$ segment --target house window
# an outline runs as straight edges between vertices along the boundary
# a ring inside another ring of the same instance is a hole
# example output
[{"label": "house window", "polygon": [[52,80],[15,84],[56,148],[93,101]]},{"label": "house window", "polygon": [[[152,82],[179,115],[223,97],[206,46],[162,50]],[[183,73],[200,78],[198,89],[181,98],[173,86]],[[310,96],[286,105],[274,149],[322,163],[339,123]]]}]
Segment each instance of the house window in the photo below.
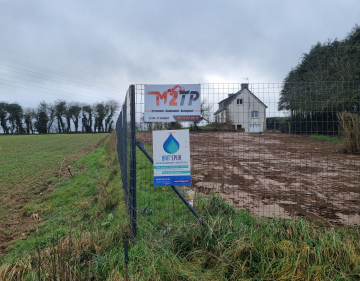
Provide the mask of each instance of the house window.
[{"label": "house window", "polygon": [[237,105],[242,105],[243,103],[243,99],[237,99]]},{"label": "house window", "polygon": [[258,118],[258,111],[252,111],[251,113],[251,117],[254,118]]}]

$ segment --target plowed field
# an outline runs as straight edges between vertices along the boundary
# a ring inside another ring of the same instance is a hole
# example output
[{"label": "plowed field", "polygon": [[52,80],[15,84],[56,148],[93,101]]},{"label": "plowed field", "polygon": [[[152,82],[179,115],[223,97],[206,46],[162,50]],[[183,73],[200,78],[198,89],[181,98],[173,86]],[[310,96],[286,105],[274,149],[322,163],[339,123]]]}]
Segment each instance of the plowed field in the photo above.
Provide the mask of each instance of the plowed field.
[{"label": "plowed field", "polygon": [[[301,216],[329,225],[354,224],[360,225],[360,156],[342,153],[340,146],[328,142],[308,139],[309,136],[274,133],[262,133],[258,134],[231,132],[190,133],[191,150],[192,184],[191,188],[204,195],[219,193],[221,197],[240,209],[246,209],[254,214],[268,217],[277,216],[288,218]],[[152,133],[138,133],[136,138],[145,144],[152,145]]]}]

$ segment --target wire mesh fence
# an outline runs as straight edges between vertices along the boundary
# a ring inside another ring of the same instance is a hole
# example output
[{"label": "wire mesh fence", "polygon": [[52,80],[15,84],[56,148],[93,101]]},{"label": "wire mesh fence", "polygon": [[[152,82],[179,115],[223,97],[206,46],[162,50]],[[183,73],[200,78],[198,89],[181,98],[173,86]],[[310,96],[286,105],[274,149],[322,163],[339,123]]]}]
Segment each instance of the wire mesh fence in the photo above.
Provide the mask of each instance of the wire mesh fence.
[{"label": "wire mesh fence", "polygon": [[[130,86],[117,123],[118,152],[128,213],[132,222],[133,232],[137,228],[160,228],[194,218],[187,202],[183,200],[189,190],[195,191],[196,197],[194,204],[195,212],[201,202],[201,198],[207,198],[214,194],[237,209],[245,210],[256,216],[269,217],[281,217],[286,219],[301,217],[333,225],[360,225],[360,125],[359,121],[360,107],[360,82],[310,82],[308,83],[279,83],[245,84],[236,83],[218,84],[201,84],[201,122],[144,122],[145,85],[134,85]],[[163,187],[154,186],[152,158],[152,149],[153,143],[152,130],[188,129],[190,133],[190,145],[192,186],[173,188],[169,186]]]}]

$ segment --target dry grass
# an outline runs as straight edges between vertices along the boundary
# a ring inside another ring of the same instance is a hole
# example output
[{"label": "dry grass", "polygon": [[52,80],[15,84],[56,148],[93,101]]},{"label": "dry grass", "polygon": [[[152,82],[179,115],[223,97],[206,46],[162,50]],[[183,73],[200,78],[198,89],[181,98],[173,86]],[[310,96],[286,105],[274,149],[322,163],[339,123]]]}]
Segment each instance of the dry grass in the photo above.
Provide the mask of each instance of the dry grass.
[{"label": "dry grass", "polygon": [[[29,255],[13,264],[4,264],[0,269],[0,280],[24,280],[29,274],[35,279],[39,280],[43,279],[48,280],[86,280],[90,273],[89,269],[83,264],[90,260],[91,254],[96,252],[96,242],[92,236],[86,234],[74,239],[71,236],[58,240],[56,246],[52,246],[43,250],[37,249],[37,255]],[[82,267],[82,271],[76,270]]]},{"label": "dry grass", "polygon": [[337,114],[339,121],[340,131],[342,136],[343,144],[343,148],[346,152],[355,153],[359,153],[360,151],[360,125],[359,114],[355,113],[343,112],[341,112]]},{"label": "dry grass", "polygon": [[[59,238],[57,234],[54,234],[55,243],[51,246],[41,250],[37,244],[37,253],[31,253],[23,257],[14,263],[5,263],[0,268],[0,280],[25,280],[30,277],[33,280],[93,280],[94,262],[94,256],[104,251],[108,244],[112,244],[116,240],[115,233],[106,233],[96,231],[92,232],[77,232],[73,234],[70,232],[68,237]],[[120,230],[123,234],[128,232],[127,221]],[[113,271],[112,276],[117,276],[118,272]]]}]

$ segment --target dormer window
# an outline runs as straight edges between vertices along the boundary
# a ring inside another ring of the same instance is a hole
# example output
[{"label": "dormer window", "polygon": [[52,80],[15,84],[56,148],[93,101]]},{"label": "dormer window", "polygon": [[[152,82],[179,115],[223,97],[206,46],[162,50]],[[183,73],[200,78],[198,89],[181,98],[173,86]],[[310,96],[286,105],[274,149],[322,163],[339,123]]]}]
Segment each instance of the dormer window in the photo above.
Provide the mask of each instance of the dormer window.
[{"label": "dormer window", "polygon": [[243,99],[237,99],[237,105],[242,105],[243,103]]}]

